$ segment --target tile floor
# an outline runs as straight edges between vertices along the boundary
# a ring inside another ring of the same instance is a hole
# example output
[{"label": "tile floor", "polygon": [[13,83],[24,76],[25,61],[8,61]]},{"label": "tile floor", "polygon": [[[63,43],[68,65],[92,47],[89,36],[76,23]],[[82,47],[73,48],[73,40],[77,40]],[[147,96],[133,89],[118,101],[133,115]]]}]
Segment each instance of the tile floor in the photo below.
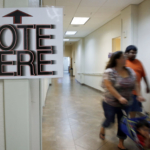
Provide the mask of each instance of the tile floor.
[{"label": "tile floor", "polygon": [[[117,150],[117,144],[118,140],[116,136],[116,124],[111,128],[106,131],[106,139],[107,140],[103,141],[99,139],[99,133],[101,124],[104,118],[102,109],[101,104],[101,94],[100,92],[86,86],[81,85],[74,79],[76,78],[71,77],[66,72],[63,79],[53,79],[47,95],[46,104],[43,110],[43,136],[42,134],[43,142],[43,150]],[[137,148],[133,142],[128,138],[125,143],[126,147],[130,150],[137,150]]]}]

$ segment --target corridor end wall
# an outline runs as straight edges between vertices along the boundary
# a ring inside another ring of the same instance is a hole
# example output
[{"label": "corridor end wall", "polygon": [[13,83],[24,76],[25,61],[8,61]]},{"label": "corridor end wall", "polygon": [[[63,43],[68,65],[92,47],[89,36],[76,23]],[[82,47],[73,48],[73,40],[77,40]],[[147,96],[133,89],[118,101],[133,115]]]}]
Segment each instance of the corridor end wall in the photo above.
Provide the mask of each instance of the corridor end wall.
[{"label": "corridor end wall", "polygon": [[66,57],[70,57],[71,59],[72,55],[72,46],[70,45],[65,45],[64,48],[64,55],[62,56]]}]

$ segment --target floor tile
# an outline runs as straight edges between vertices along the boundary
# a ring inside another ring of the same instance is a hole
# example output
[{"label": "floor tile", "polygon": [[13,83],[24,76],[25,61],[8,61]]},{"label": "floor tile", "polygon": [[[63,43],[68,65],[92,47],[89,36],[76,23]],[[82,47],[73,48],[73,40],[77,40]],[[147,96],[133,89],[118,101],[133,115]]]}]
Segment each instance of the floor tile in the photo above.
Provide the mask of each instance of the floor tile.
[{"label": "floor tile", "polygon": [[[42,137],[43,141],[42,144],[43,150],[117,150],[118,139],[116,136],[117,128],[117,124],[115,124],[111,128],[106,130],[106,140],[102,141],[99,137],[100,128],[102,123],[104,120],[104,115],[102,105],[102,96],[101,92],[93,89],[86,86],[81,85],[76,81],[74,77],[70,77],[69,74],[64,74],[64,77],[59,79],[52,79],[52,86],[50,86],[47,95],[45,105],[43,108],[42,127]],[[138,150],[134,143],[128,138],[125,142],[125,146],[129,149],[134,150]]]}]

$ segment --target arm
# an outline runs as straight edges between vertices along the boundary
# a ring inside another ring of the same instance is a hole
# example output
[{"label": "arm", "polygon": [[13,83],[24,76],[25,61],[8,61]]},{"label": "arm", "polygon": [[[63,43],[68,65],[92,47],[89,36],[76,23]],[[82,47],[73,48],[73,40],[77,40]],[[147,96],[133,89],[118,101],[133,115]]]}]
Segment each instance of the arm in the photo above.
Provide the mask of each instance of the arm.
[{"label": "arm", "polygon": [[135,90],[137,94],[137,100],[140,102],[142,102],[146,100],[141,96],[141,92],[140,83],[139,83],[135,73],[133,70],[131,71],[133,76],[134,76],[135,80]]},{"label": "arm", "polygon": [[135,88],[137,95],[137,96],[141,96],[141,92],[140,85],[136,80],[135,87]]},{"label": "arm", "polygon": [[150,93],[150,89],[148,83],[147,77],[145,76],[143,77],[147,88],[146,91],[148,93]]},{"label": "arm", "polygon": [[141,96],[141,92],[140,85],[136,80],[135,87],[137,95],[137,100],[140,102],[142,102],[146,100]]},{"label": "arm", "polygon": [[112,85],[112,84],[109,80],[105,79],[104,82],[104,84],[108,90],[120,103],[125,104],[128,102],[128,101],[119,94]]},{"label": "arm", "polygon": [[146,93],[150,93],[150,90],[148,82],[146,75],[145,69],[144,68],[141,62],[142,70],[142,76],[146,85]]}]

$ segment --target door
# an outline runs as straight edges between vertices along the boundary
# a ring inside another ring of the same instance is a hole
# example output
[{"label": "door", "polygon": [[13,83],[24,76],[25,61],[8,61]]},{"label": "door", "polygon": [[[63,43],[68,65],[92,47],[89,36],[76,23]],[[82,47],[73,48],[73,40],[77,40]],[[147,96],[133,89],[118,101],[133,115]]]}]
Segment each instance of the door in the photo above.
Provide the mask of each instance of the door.
[{"label": "door", "polygon": [[121,38],[119,37],[112,39],[112,52],[120,51],[121,49]]},{"label": "door", "polygon": [[64,57],[63,61],[63,65],[64,71],[68,71],[69,63],[69,57]]}]

